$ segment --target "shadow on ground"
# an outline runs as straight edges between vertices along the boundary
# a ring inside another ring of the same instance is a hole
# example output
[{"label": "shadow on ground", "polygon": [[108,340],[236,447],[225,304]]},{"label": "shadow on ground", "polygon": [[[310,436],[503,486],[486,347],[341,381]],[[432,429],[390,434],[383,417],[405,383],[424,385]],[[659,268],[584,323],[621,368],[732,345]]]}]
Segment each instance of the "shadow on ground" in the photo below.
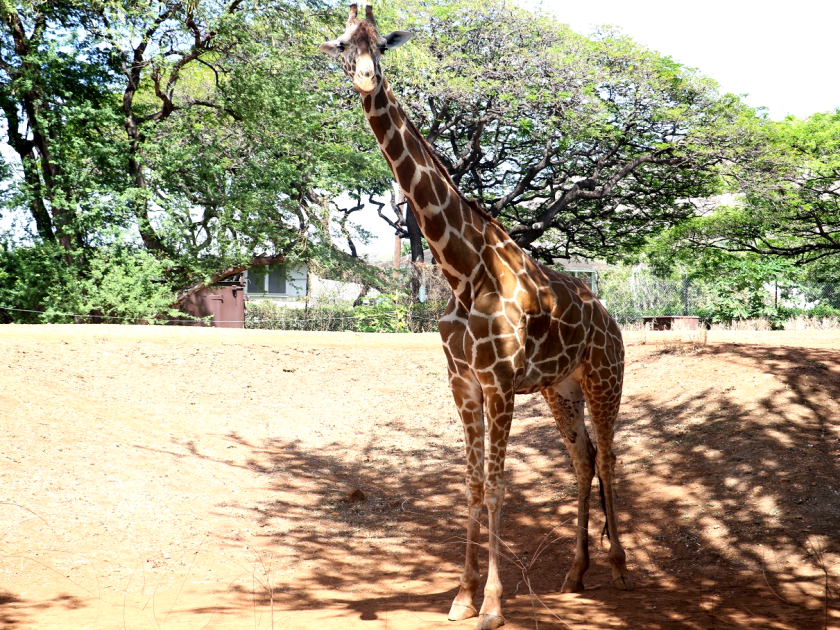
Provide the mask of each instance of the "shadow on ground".
[{"label": "shadow on ground", "polygon": [[84,606],[83,601],[75,596],[63,593],[50,600],[35,602],[30,602],[24,598],[18,597],[7,591],[0,591],[0,627],[8,628],[27,623],[34,612],[54,608],[60,610],[74,610]]},{"label": "shadow on ground", "polygon": [[[593,535],[593,566],[587,576],[588,591],[576,597],[556,594],[571,561],[576,492],[568,458],[542,400],[528,397],[519,405],[515,422],[519,428],[510,448],[503,536],[508,546],[502,572],[508,617],[532,625],[527,585],[560,619],[588,622],[599,619],[627,627],[664,628],[822,628],[838,608],[836,569],[828,564],[838,554],[838,443],[837,402],[840,398],[840,363],[835,352],[732,344],[691,350],[697,362],[712,354],[731,368],[718,383],[699,381],[683,388],[684,394],[668,402],[641,394],[625,398],[617,443],[621,523],[639,590],[626,594],[610,589],[605,551]],[[259,604],[300,611],[341,605],[363,620],[386,619],[389,610],[408,610],[438,622],[445,618],[463,561],[465,515],[461,443],[402,451],[373,439],[362,453],[347,453],[340,444],[326,444],[317,451],[281,440],[259,445],[232,438],[252,450],[251,468],[271,477],[275,494],[253,509],[260,522],[262,536],[279,551],[260,576]],[[777,379],[771,394],[739,396],[739,375],[765,376]],[[637,353],[636,360],[658,362],[681,347]],[[538,614],[541,625],[566,626],[542,608]],[[604,515],[593,505],[592,533],[600,531]],[[251,606],[255,591],[243,589],[232,594]],[[294,582],[283,581],[283,567],[298,567]],[[366,497],[352,502],[350,492],[359,489]],[[423,430],[395,425],[382,431]]]}]

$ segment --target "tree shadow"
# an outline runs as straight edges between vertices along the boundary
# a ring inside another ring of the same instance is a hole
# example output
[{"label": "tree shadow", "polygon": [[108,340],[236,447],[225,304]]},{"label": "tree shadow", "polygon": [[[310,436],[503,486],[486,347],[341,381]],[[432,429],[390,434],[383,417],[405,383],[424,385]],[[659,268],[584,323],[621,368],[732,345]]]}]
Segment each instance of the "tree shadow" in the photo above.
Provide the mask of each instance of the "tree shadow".
[{"label": "tree shadow", "polygon": [[75,610],[84,607],[84,601],[73,595],[62,593],[50,600],[44,601],[30,601],[20,596],[16,596],[7,591],[0,591],[0,627],[9,628],[30,624],[30,611],[42,610],[57,607],[67,610]]},{"label": "tree shadow", "polygon": [[[685,394],[663,404],[661,396],[639,395],[625,399],[616,446],[619,458],[618,500],[622,533],[639,590],[627,594],[610,588],[606,548],[592,536],[593,565],[587,575],[588,588],[581,596],[557,594],[573,555],[577,489],[570,461],[545,404],[537,397],[522,397],[517,407],[507,466],[507,493],[503,526],[505,557],[501,571],[508,617],[530,618],[530,588],[557,617],[656,629],[712,627],[818,628],[837,603],[836,579],[831,575],[828,593],[823,592],[825,557],[836,557],[840,495],[838,491],[837,402],[840,398],[840,360],[829,351],[721,343],[693,351],[699,361],[710,355],[747,374],[772,374],[781,385],[757,400],[739,400],[738,391],[721,386],[686,387]],[[293,612],[341,607],[362,620],[387,619],[389,611],[406,611],[441,622],[456,590],[465,550],[465,519],[463,443],[438,444],[428,435],[428,448],[409,448],[374,436],[360,452],[348,453],[340,443],[326,443],[315,449],[280,438],[257,444],[232,434],[228,438],[250,451],[246,467],[271,479],[271,493],[261,504],[248,507],[256,521],[262,549],[277,549],[254,567],[254,588],[237,586],[226,593],[244,606],[273,606]],[[561,628],[565,625],[537,604],[540,626]],[[424,431],[395,419],[383,432]],[[593,500],[591,532],[599,532],[604,519]],[[654,365],[675,348],[643,357]],[[208,458],[193,445],[187,449],[192,457]],[[241,463],[216,459],[221,464],[243,467]],[[355,489],[365,494],[362,501],[351,496]],[[481,567],[486,572],[486,554],[480,553]]]},{"label": "tree shadow", "polygon": [[[770,626],[774,622],[787,621],[794,627],[824,627],[828,610],[837,607],[837,588],[824,589],[827,578],[824,557],[838,553],[840,494],[838,490],[838,401],[840,397],[840,361],[835,351],[736,344],[719,344],[701,349],[697,360],[709,355],[730,364],[745,380],[728,376],[726,383],[682,396],[665,405],[647,395],[626,401],[617,443],[624,470],[622,501],[629,528],[641,542],[639,551],[649,556],[649,589],[684,589],[687,602],[693,601],[713,623],[738,625],[746,612],[752,627]],[[745,404],[738,392],[748,378],[774,378],[777,386]],[[644,448],[630,448],[627,438],[635,438]]]}]

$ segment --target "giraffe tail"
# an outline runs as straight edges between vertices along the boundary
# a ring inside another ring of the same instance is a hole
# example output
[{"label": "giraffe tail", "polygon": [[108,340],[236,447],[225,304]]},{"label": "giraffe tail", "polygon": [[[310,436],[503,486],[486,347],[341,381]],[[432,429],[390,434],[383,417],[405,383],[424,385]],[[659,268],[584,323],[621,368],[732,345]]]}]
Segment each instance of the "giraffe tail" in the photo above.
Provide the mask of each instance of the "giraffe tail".
[{"label": "giraffe tail", "polygon": [[[604,483],[600,475],[597,475],[599,485],[600,503],[606,519],[607,515],[606,500],[605,496]],[[601,540],[606,535],[607,539],[611,540],[608,527],[608,520],[605,520],[605,524],[601,534]],[[593,462],[597,453],[597,447],[593,447]]]},{"label": "giraffe tail", "polygon": [[[604,487],[604,483],[600,475],[598,476],[600,500],[602,508],[606,518],[607,514],[606,503]],[[604,527],[601,533],[601,540],[606,535],[607,539],[611,540],[608,527],[608,521],[605,521]]]}]

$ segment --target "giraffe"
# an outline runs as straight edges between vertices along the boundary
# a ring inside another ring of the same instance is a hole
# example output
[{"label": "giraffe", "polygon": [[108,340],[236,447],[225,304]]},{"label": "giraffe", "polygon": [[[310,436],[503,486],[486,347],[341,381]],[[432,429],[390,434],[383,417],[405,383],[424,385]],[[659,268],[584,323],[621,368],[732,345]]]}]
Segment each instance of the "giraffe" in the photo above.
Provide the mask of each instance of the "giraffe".
[{"label": "giraffe", "polygon": [[[466,491],[468,511],[466,558],[459,589],[449,612],[450,621],[478,617],[478,629],[487,630],[505,625],[501,604],[503,590],[499,575],[501,509],[504,497],[504,463],[516,394],[541,392],[551,410],[574,465],[579,490],[575,556],[561,589],[564,593],[584,590],[583,576],[589,565],[588,544],[589,498],[596,467],[601,483],[613,585],[625,591],[633,588],[618,533],[613,486],[615,456],[612,445],[622,390],[624,354],[622,337],[618,326],[582,281],[560,274],[534,261],[510,238],[501,224],[459,190],[397,100],[380,68],[381,54],[406,43],[412,34],[401,30],[380,36],[369,4],[362,19],[357,14],[357,5],[352,3],[345,33],[319,48],[338,59],[361,97],[364,113],[381,150],[407,200],[432,251],[453,291],[439,324],[451,390],[463,424],[466,456]],[[478,553],[482,507],[488,510],[489,562],[483,602],[478,611],[472,603],[479,586]],[[595,442],[591,441],[584,422],[584,404],[589,406]]]}]

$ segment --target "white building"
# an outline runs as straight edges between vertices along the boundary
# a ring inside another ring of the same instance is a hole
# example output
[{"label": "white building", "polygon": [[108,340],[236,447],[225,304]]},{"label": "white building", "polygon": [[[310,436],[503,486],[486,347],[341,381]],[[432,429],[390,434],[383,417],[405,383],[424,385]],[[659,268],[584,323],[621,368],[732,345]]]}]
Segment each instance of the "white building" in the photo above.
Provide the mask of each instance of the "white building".
[{"label": "white building", "polygon": [[360,284],[323,279],[311,273],[305,263],[289,267],[281,265],[267,267],[254,267],[244,273],[243,278],[246,282],[246,296],[249,301],[271,301],[283,306],[302,308],[306,307],[307,294],[313,303],[324,304],[340,304],[353,303],[361,292],[362,288]]}]

